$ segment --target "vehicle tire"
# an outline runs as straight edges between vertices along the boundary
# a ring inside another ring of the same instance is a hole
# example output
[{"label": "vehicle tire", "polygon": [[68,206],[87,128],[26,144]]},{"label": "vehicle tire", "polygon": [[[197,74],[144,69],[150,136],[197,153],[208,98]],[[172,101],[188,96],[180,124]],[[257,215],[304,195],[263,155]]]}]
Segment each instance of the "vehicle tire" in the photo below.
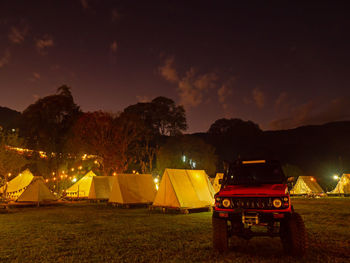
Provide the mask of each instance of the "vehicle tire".
[{"label": "vehicle tire", "polygon": [[212,219],[213,237],[213,247],[216,251],[217,250],[222,253],[228,250],[228,236],[227,225],[227,221],[223,219],[213,217]]},{"label": "vehicle tire", "polygon": [[293,213],[281,222],[280,231],[280,236],[284,250],[288,254],[297,257],[302,257],[306,253],[307,247],[307,235],[304,223],[302,217],[297,213]]}]

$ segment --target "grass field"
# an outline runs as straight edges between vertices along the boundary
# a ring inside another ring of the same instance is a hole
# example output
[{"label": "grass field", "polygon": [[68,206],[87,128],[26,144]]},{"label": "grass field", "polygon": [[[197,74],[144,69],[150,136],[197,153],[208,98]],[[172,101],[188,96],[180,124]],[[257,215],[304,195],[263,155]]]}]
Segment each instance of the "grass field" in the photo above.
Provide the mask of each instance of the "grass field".
[{"label": "grass field", "polygon": [[279,238],[254,238],[249,241],[235,240],[231,243],[230,252],[221,255],[212,250],[211,237],[211,213],[207,212],[188,214],[163,214],[145,209],[125,209],[110,207],[105,204],[75,204],[56,207],[25,208],[13,209],[7,214],[0,214],[0,262],[283,262],[350,262],[350,198],[333,198],[331,199],[293,199],[295,210],[302,214],[308,231],[309,239],[309,247],[308,254],[302,259],[297,260],[284,255],[282,249]]}]

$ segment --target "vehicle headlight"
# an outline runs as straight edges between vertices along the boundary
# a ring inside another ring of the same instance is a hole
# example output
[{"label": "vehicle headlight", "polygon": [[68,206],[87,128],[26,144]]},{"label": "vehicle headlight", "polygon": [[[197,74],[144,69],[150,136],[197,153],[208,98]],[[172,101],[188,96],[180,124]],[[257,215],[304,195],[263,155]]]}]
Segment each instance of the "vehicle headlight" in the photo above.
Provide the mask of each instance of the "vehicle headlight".
[{"label": "vehicle headlight", "polygon": [[215,199],[218,203],[219,201],[220,203],[221,199],[220,197],[216,197]]},{"label": "vehicle headlight", "polygon": [[280,208],[282,205],[282,201],[278,198],[277,198],[273,200],[273,206],[276,208]]},{"label": "vehicle headlight", "polygon": [[230,207],[231,202],[230,201],[230,200],[226,198],[226,200],[225,198],[222,202],[222,205],[226,208]]},{"label": "vehicle headlight", "polygon": [[287,202],[289,200],[288,197],[284,197],[283,200],[283,201]]}]

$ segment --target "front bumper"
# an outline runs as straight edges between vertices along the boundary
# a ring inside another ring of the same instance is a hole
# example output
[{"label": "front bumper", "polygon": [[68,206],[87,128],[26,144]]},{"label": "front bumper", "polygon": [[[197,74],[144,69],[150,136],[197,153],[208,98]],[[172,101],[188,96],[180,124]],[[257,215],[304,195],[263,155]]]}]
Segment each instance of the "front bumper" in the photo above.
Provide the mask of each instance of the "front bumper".
[{"label": "front bumper", "polygon": [[[213,212],[213,217],[232,221],[240,222],[244,221],[244,218],[251,218],[255,217],[257,218],[257,222],[256,224],[265,224],[276,221],[280,221],[287,216],[291,212],[288,210],[277,210],[279,211],[274,210],[270,211],[268,210],[264,211],[237,209],[233,211],[229,211],[224,209],[219,209],[215,208]],[[252,223],[253,226],[255,223]]]}]

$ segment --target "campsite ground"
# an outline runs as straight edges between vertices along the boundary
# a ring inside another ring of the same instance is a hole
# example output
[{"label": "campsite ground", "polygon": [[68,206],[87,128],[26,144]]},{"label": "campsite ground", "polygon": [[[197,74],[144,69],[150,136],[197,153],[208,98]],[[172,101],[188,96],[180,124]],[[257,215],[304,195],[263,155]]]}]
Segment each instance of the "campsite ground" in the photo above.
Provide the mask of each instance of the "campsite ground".
[{"label": "campsite ground", "polygon": [[[256,238],[249,241],[238,240],[231,243],[230,252],[221,255],[212,250],[211,239],[211,213],[207,212],[184,215],[180,214],[162,214],[158,212],[150,212],[146,209],[125,209],[110,207],[105,204],[71,204],[66,206],[12,209],[9,214],[0,214],[0,262],[165,262],[196,262],[200,261],[213,262],[299,262],[292,258],[284,255],[278,238]],[[308,254],[300,262],[344,262],[349,260],[350,238],[350,198],[328,198],[326,199],[294,199],[295,210],[301,213],[305,221],[309,236],[309,247]]]}]

